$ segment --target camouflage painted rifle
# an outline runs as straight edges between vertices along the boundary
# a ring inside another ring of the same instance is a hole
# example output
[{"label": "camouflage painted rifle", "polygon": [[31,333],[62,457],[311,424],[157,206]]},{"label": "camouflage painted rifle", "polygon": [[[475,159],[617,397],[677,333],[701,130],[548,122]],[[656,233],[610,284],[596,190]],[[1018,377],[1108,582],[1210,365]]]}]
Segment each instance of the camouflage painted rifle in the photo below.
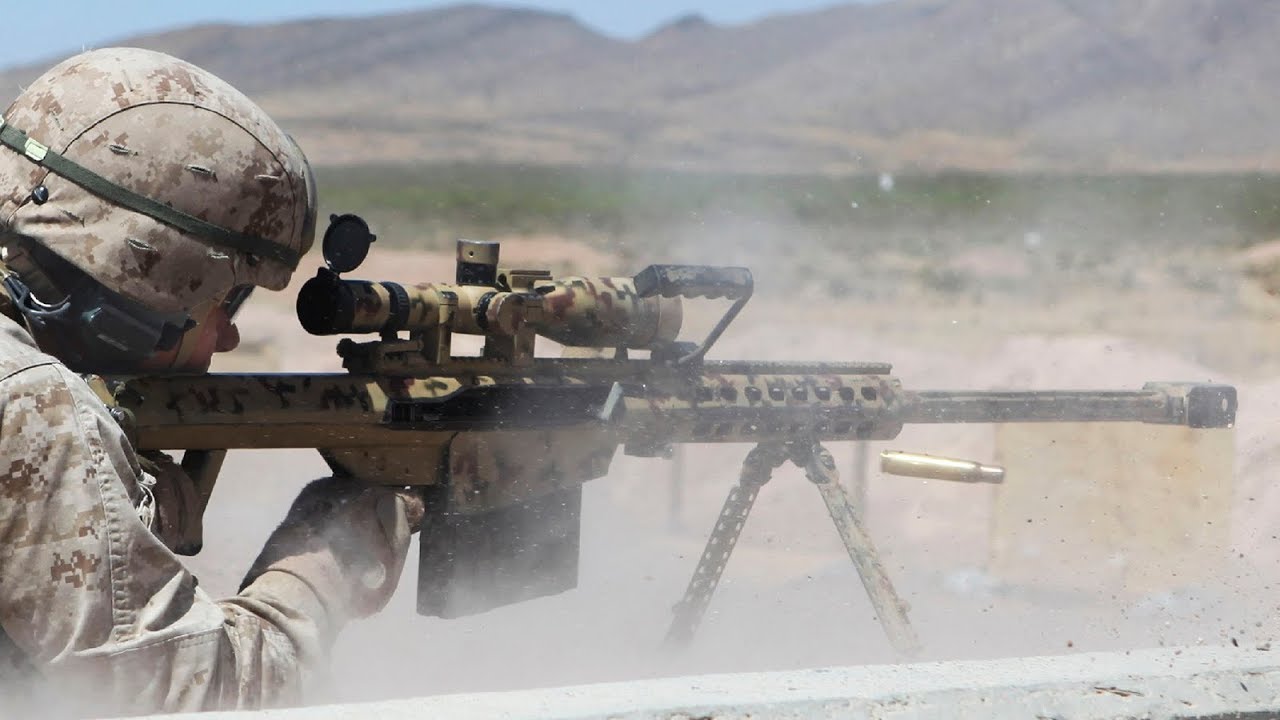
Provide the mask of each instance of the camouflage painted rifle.
[{"label": "camouflage painted rifle", "polygon": [[[143,449],[187,450],[183,464],[209,494],[227,448],[317,448],[334,472],[367,482],[423,487],[429,510],[420,547],[419,612],[452,617],[569,589],[576,584],[581,483],[605,475],[618,448],[638,456],[664,455],[676,443],[754,443],[677,613],[669,640],[688,640],[701,617],[758,491],[775,467],[789,461],[803,468],[819,490],[891,640],[906,652],[916,645],[903,604],[897,597],[821,443],[893,439],[906,423],[972,423],[1050,421],[1134,421],[1208,428],[1232,426],[1237,405],[1234,387],[1156,382],[1136,391],[945,392],[905,390],[886,364],[713,361],[703,357],[752,295],[753,277],[745,268],[654,265],[632,278],[555,278],[545,271],[499,269],[496,243],[459,241],[456,283],[407,286],[342,278],[362,262],[373,239],[362,219],[335,216],[323,240],[327,266],[303,287],[296,302],[300,323],[314,335],[377,333],[375,341],[337,343],[347,374],[224,374],[116,379],[111,385],[114,411]],[[682,298],[725,298],[732,304],[701,343],[680,342]],[[887,458],[905,473],[973,482],[998,480],[999,472],[976,465],[918,457]],[[476,357],[454,357],[450,341],[455,332],[484,336],[484,352]],[[566,346],[564,358],[534,357],[537,335]]]}]

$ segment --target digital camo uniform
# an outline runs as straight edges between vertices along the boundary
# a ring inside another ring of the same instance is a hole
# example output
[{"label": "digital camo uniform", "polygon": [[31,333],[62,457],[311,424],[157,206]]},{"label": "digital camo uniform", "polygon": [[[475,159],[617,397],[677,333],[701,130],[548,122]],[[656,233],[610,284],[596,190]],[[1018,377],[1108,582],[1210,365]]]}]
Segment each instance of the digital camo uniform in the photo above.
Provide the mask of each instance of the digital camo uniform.
[{"label": "digital camo uniform", "polygon": [[[298,701],[310,672],[322,663],[338,629],[351,617],[370,614],[384,605],[399,577],[411,531],[405,499],[386,489],[357,489],[336,480],[317,481],[305,490],[254,565],[239,596],[215,603],[139,516],[150,484],[120,428],[81,378],[33,342],[29,321],[6,293],[0,293],[0,607],[0,717],[62,713],[96,715],[281,705]],[[269,240],[293,252],[280,257],[229,250],[102,198],[40,164],[39,149],[0,147],[0,239],[7,269],[28,282],[36,296],[50,291],[25,249],[31,237],[130,300],[179,316],[216,301],[238,284],[281,288],[311,241],[305,160],[286,136],[252,103],[210,74],[157,52],[110,48],[75,56],[36,81],[4,114],[5,124],[112,182],[223,227]]]}]

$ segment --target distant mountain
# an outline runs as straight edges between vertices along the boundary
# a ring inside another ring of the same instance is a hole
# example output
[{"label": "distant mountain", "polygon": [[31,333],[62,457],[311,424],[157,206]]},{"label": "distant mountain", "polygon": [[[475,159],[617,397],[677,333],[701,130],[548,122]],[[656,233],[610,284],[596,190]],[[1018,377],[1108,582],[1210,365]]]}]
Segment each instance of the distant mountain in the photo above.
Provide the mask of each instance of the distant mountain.
[{"label": "distant mountain", "polygon": [[[722,27],[688,15],[630,43],[598,34],[564,14],[476,5],[355,19],[321,19],[260,26],[204,25],[119,42],[170,52],[212,70],[253,96],[294,133],[316,162],[333,164],[462,160],[646,165],[706,169],[838,172],[912,168],[1051,170],[1280,170],[1280,3],[1264,0],[896,0],[774,17],[744,26]],[[49,63],[0,72],[0,95],[12,95]]]}]

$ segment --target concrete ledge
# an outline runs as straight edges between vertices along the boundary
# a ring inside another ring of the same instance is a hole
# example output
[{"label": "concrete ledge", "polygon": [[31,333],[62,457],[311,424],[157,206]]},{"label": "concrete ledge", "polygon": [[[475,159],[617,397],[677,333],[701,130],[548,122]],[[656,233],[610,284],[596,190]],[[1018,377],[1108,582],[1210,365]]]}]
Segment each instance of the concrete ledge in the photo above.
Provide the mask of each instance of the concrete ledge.
[{"label": "concrete ledge", "polygon": [[425,720],[429,718],[525,720],[564,720],[584,718],[690,720],[706,718],[982,718],[1191,718],[1280,717],[1280,653],[1232,648],[1196,647],[1032,658],[833,668],[798,671],[698,676],[525,691],[441,696],[385,702],[260,712],[203,714],[204,720],[351,720],[374,717],[384,720]]}]

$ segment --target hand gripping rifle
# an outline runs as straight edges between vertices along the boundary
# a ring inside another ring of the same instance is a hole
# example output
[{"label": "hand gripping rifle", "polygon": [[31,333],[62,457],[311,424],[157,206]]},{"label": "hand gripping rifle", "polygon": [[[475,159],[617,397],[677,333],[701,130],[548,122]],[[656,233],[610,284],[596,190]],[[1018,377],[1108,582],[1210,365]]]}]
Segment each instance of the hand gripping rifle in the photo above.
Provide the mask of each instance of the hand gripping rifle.
[{"label": "hand gripping rifle", "polygon": [[[1210,428],[1232,427],[1237,405],[1233,386],[1151,382],[1137,391],[914,391],[904,389],[887,364],[706,360],[706,353],[752,296],[752,273],[741,267],[651,265],[632,278],[554,277],[546,271],[498,268],[499,244],[459,240],[456,282],[409,285],[342,278],[362,262],[375,238],[360,217],[334,216],[322,242],[326,264],[300,291],[296,309],[302,326],[313,335],[378,334],[376,341],[341,340],[337,346],[346,374],[227,374],[117,378],[107,381],[113,412],[142,449],[185,450],[183,466],[209,495],[227,448],[317,448],[335,473],[363,482],[422,487],[429,508],[420,543],[419,613],[453,618],[566,590],[576,586],[582,482],[604,476],[619,446],[630,456],[663,456],[676,443],[751,443],[737,485],[731,490],[673,621],[668,641],[688,642],[709,602],[758,492],[776,467],[791,461],[816,485],[891,642],[906,653],[918,645],[906,613],[823,443],[893,439],[906,423],[1140,422]],[[1000,481],[1000,469],[925,456],[891,455],[883,461],[890,472],[970,482]],[[700,343],[680,341],[682,299],[723,298],[732,304]],[[450,339],[456,332],[485,338],[479,356],[453,356]],[[534,357],[537,335],[565,346],[563,358]]]}]

